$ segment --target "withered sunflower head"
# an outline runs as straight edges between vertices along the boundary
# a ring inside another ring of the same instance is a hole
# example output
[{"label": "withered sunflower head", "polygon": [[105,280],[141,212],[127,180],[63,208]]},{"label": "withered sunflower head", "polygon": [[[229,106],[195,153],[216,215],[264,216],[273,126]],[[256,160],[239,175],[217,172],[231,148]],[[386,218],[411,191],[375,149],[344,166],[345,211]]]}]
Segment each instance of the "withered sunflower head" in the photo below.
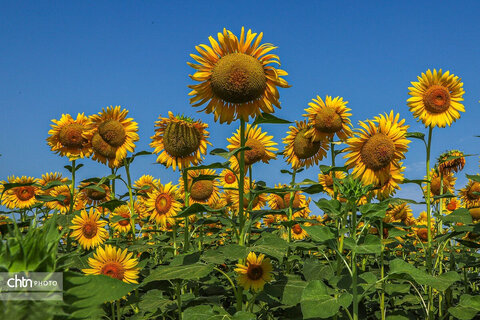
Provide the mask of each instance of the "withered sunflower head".
[{"label": "withered sunflower head", "polygon": [[460,171],[464,168],[465,164],[465,157],[463,152],[458,150],[450,150],[440,155],[437,161],[438,163],[438,170],[445,174],[453,171],[456,172]]},{"label": "withered sunflower head", "polygon": [[179,158],[183,158],[188,156],[197,151],[201,143],[201,133],[196,127],[192,125],[187,121],[182,120],[180,121],[173,121],[168,123],[165,129],[163,137],[163,141],[165,150],[170,156]]},{"label": "withered sunflower head", "polygon": [[363,146],[360,154],[363,162],[367,168],[374,170],[379,170],[384,168],[388,166],[391,162],[395,154],[395,144],[389,137],[382,133],[376,133],[368,139]]},{"label": "withered sunflower head", "polygon": [[219,98],[230,103],[244,103],[255,100],[261,97],[266,87],[267,81],[263,67],[259,61],[254,57],[244,53],[231,53],[219,59],[212,70],[211,81],[211,88],[214,94]]},{"label": "withered sunflower head", "polygon": [[190,194],[190,195],[194,200],[199,201],[205,201],[210,198],[214,191],[214,186],[213,181],[209,180],[198,180],[193,183],[191,187]]}]

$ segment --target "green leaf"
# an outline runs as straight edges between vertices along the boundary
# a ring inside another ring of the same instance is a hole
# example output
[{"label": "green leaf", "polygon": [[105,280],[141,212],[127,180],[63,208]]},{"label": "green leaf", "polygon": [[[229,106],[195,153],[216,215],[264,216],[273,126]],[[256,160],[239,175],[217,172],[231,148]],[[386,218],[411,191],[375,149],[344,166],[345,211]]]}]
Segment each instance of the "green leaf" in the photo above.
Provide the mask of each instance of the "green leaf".
[{"label": "green leaf", "polygon": [[204,277],[210,273],[213,269],[213,265],[206,264],[200,263],[195,263],[193,264],[177,266],[160,266],[154,269],[146,279],[141,283],[144,285],[150,282],[155,281],[163,280],[182,279],[186,280],[197,279]]},{"label": "green leaf", "polygon": [[194,203],[180,212],[180,213],[175,216],[174,218],[183,218],[197,213],[216,212],[221,212],[224,210],[222,209],[213,209],[206,205],[198,203]]},{"label": "green leaf", "polygon": [[335,235],[334,234],[330,229],[329,227],[325,226],[317,225],[313,225],[315,226],[305,226],[303,227],[307,232],[313,241],[320,242],[325,242],[329,240],[335,239]]},{"label": "green leaf", "polygon": [[381,242],[380,238],[374,235],[369,234],[364,238],[362,243],[356,244],[352,238],[344,238],[344,244],[346,249],[349,249],[358,254],[379,254],[381,251]]},{"label": "green leaf", "polygon": [[480,175],[476,174],[478,175],[470,175],[466,174],[466,177],[470,180],[472,180],[476,182],[480,182]]},{"label": "green leaf", "polygon": [[163,292],[157,289],[153,289],[148,291],[142,295],[139,303],[139,307],[141,311],[147,312],[151,314],[155,313],[159,308],[163,313],[168,307],[175,306],[176,302],[163,297]]},{"label": "green leaf", "polygon": [[384,202],[376,203],[369,203],[359,206],[359,210],[362,214],[362,216],[368,219],[379,218],[384,218],[388,207],[388,203],[389,202],[385,201]]},{"label": "green leaf", "polygon": [[289,124],[293,122],[286,120],[277,117],[271,114],[267,113],[263,113],[259,116],[257,116],[252,124],[252,126],[259,124],[265,123],[274,124]]},{"label": "green leaf", "polygon": [[396,259],[390,262],[390,269],[389,276],[397,274],[406,274],[413,278],[418,284],[424,285],[428,285],[438,290],[443,291],[449,287],[455,282],[460,280],[460,276],[456,272],[452,271],[447,272],[435,277],[426,273],[425,271],[416,268],[416,267],[401,259]]},{"label": "green leaf", "polygon": [[459,208],[451,213],[442,217],[442,221],[445,223],[454,223],[452,222],[467,224],[471,224],[472,222],[472,218],[470,214],[468,209],[463,208]]},{"label": "green leaf", "polygon": [[307,284],[308,283],[304,281],[298,276],[292,275],[288,275],[285,277],[283,277],[273,283],[267,284],[264,289],[265,293],[266,293],[278,299],[283,305],[288,306],[293,306],[300,303],[301,296],[303,291]]},{"label": "green leaf", "polygon": [[305,261],[303,265],[303,275],[307,281],[316,280],[320,280],[324,279],[328,280],[335,275],[333,272],[332,267],[327,264],[321,264],[320,260],[311,258]]},{"label": "green leaf", "polygon": [[275,235],[265,232],[263,232],[259,240],[257,240],[253,246],[249,248],[250,251],[263,253],[271,256],[275,258],[281,262],[286,253],[288,246],[287,242]]},{"label": "green leaf", "polygon": [[339,167],[333,166],[321,165],[319,166],[322,173],[322,174],[326,175],[333,171],[339,171],[346,172],[348,171],[348,167],[346,166]]},{"label": "green leaf", "polygon": [[413,138],[418,139],[424,141],[425,141],[424,138],[425,138],[425,134],[420,132],[407,132],[406,134],[406,138]]},{"label": "green leaf", "polygon": [[127,204],[127,202],[116,199],[112,199],[112,200],[107,201],[98,205],[99,207],[103,207],[113,212],[119,206]]},{"label": "green leaf", "polygon": [[331,199],[333,200],[328,200],[323,198],[315,202],[318,208],[319,208],[332,217],[339,216],[340,214],[341,203],[337,200]]},{"label": "green leaf", "polygon": [[308,194],[316,194],[324,191],[323,185],[316,183],[312,185],[307,187],[301,188],[301,191]]},{"label": "green leaf", "polygon": [[474,318],[478,312],[478,311],[474,309],[467,306],[457,305],[459,306],[452,307],[448,309],[448,312],[456,318],[460,319],[461,320],[469,320]]},{"label": "green leaf", "polygon": [[338,313],[340,306],[339,301],[334,297],[330,296],[327,292],[327,288],[323,282],[319,280],[314,280],[309,282],[302,292],[301,301],[301,308],[303,315],[304,319],[320,318],[325,319],[330,318],[334,316]]},{"label": "green leaf", "polygon": [[204,305],[199,305],[190,307],[185,310],[183,316],[184,319],[207,320],[213,320],[230,319],[230,316],[225,310],[218,306]]}]

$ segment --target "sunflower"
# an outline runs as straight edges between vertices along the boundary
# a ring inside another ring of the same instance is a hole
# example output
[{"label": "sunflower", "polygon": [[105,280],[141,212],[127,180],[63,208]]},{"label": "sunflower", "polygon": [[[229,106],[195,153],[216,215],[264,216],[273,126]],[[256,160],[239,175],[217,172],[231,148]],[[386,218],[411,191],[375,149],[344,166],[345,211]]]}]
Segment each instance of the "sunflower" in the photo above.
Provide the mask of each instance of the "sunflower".
[{"label": "sunflower", "polygon": [[133,152],[135,148],[134,142],[139,140],[137,123],[131,118],[126,118],[128,114],[128,110],[124,109],[122,110],[120,106],[111,106],[101,110],[100,114],[89,116],[92,123],[91,129],[85,135],[92,145],[93,152],[93,159],[105,164],[112,168],[121,166],[124,159],[127,155],[127,151]]},{"label": "sunflower", "polygon": [[410,82],[414,86],[409,88],[409,93],[412,97],[407,100],[408,105],[415,118],[422,121],[426,126],[435,127],[442,127],[449,126],[455,121],[460,118],[460,111],[465,113],[465,108],[460,102],[464,93],[463,84],[458,76],[455,76],[448,71],[444,73],[439,68],[438,73],[434,68],[433,72],[429,69],[426,73],[422,73],[421,77],[418,75],[418,82]]},{"label": "sunflower", "polygon": [[314,101],[309,103],[310,108],[305,109],[306,113],[303,116],[308,118],[308,122],[313,126],[306,132],[306,137],[310,138],[314,141],[327,140],[333,140],[335,133],[340,140],[344,141],[352,135],[350,116],[351,116],[350,109],[346,107],[347,101],[343,101],[342,97],[333,98],[327,95],[324,102],[318,94],[316,99],[311,99]]},{"label": "sunflower", "polygon": [[[65,184],[68,180],[68,178],[62,176],[62,174],[57,172],[52,172],[48,173],[42,174],[42,178],[38,180],[38,182],[42,187],[44,196],[45,195],[50,195],[50,192],[53,190],[57,183]],[[51,183],[51,187],[44,189],[45,187],[50,185]]]},{"label": "sunflower", "polygon": [[[308,232],[307,234],[306,230],[298,223],[292,226],[292,239],[297,240],[302,240],[308,237]],[[306,226],[311,225],[310,223],[306,222],[303,224]]]},{"label": "sunflower", "polygon": [[[247,177],[245,177],[244,186],[244,192],[243,205],[244,209],[248,209],[249,204],[251,201],[251,210],[259,210],[265,206],[267,200],[267,196],[264,193],[256,194],[250,192],[250,189],[254,190],[256,188],[255,181],[252,181],[252,183],[250,186],[250,179]],[[233,203],[231,208],[235,211],[238,211],[240,202],[238,190],[231,190],[230,195]]]},{"label": "sunflower", "polygon": [[[50,193],[50,196],[55,197],[63,197],[63,200],[59,200],[51,201],[45,203],[46,207],[52,210],[59,210],[62,214],[66,214],[70,210],[70,206],[72,201],[71,192],[71,187],[64,185],[59,185],[61,186],[54,187]],[[79,210],[83,208],[84,204],[82,200],[75,196],[75,200],[73,206],[73,210]]]},{"label": "sunflower", "polygon": [[[469,180],[469,181],[465,187],[465,188],[459,190],[460,197],[462,201],[467,208],[478,207],[480,207],[480,182],[478,182],[474,180]],[[477,174],[477,176],[480,176],[480,175]]]},{"label": "sunflower", "polygon": [[[111,227],[118,231],[126,233],[130,231],[131,227],[130,220],[131,218],[130,209],[128,205],[122,205],[116,208],[115,208],[110,217],[110,223]],[[112,222],[112,219],[116,220],[118,219],[113,217],[121,217],[121,219],[117,221]]]},{"label": "sunflower", "polygon": [[155,134],[151,137],[152,141],[150,145],[154,150],[154,154],[159,154],[156,161],[168,167],[172,166],[175,172],[177,166],[181,170],[192,165],[196,165],[202,161],[202,155],[206,154],[207,144],[212,144],[207,141],[209,134],[207,130],[208,125],[198,120],[195,121],[191,118],[178,115],[174,116],[172,112],[168,112],[169,117],[165,118],[159,117],[155,124]]},{"label": "sunflower", "polygon": [[108,237],[108,232],[104,227],[107,223],[106,221],[100,220],[101,213],[97,209],[91,208],[88,214],[87,214],[86,210],[82,210],[80,214],[75,216],[72,220],[72,226],[70,227],[73,231],[70,237],[74,237],[80,244],[86,250],[97,247],[99,245],[105,242]]},{"label": "sunflower", "polygon": [[139,269],[136,267],[138,263],[137,258],[132,258],[133,252],[128,252],[126,248],[122,251],[119,247],[118,249],[110,245],[106,245],[105,248],[99,247],[93,255],[93,257],[88,258],[88,263],[91,269],[82,269],[82,272],[88,275],[98,275],[103,274],[123,281],[127,283],[138,283],[137,280],[139,276]]},{"label": "sunflower", "polygon": [[[111,200],[111,190],[107,184],[101,184],[96,188],[96,183],[92,182],[82,182],[79,187],[80,191],[77,196],[88,205],[96,206],[100,204]],[[103,190],[104,191],[100,191],[100,189]]]},{"label": "sunflower", "polygon": [[[438,171],[437,168],[432,168],[430,174],[431,184],[430,182],[431,197],[440,195],[441,179]],[[449,172],[443,175],[443,194],[448,193],[453,193],[456,179],[453,174],[452,172]],[[427,186],[425,185],[423,186],[424,192],[426,192]]]},{"label": "sunflower", "polygon": [[[267,198],[268,204],[269,207],[274,210],[280,210],[284,209],[289,208],[290,204],[291,196],[291,192],[283,192],[278,194],[274,193],[269,194]],[[293,213],[293,217],[306,217],[311,212],[309,208],[309,202],[304,194],[300,191],[296,191],[293,198],[292,205],[293,209],[302,209]],[[288,186],[284,184],[275,185],[275,189],[288,188]],[[288,218],[285,216],[278,217],[283,220]]]},{"label": "sunflower", "polygon": [[148,196],[145,202],[147,210],[150,214],[149,221],[155,221],[155,223],[163,227],[164,227],[168,224],[173,225],[175,222],[174,216],[181,211],[182,205],[177,199],[177,186],[172,185],[170,181],[168,184],[164,185],[158,183],[156,188],[152,191],[148,193]]},{"label": "sunflower", "polygon": [[461,171],[465,165],[465,156],[463,152],[458,150],[450,150],[440,155],[437,160],[438,164],[438,170],[444,173]]},{"label": "sunflower", "polygon": [[462,206],[459,200],[455,197],[448,199],[444,199],[446,203],[445,208],[447,210],[447,214],[449,214],[454,211],[462,207]]},{"label": "sunflower", "polygon": [[403,172],[405,169],[402,162],[398,162],[398,166],[392,166],[391,170],[390,170],[388,178],[382,183],[379,181],[375,188],[372,192],[375,197],[380,200],[383,200],[391,196],[396,193],[396,190],[400,190],[399,184],[403,183],[404,177]]},{"label": "sunflower", "polygon": [[[251,149],[244,151],[245,165],[247,167],[257,162],[261,161],[267,163],[271,160],[276,158],[275,151],[279,150],[273,146],[278,144],[272,140],[273,136],[267,136],[267,132],[262,132],[261,128],[256,125],[252,127],[250,124],[247,124],[247,135],[245,143],[245,146]],[[226,147],[231,151],[232,151],[241,147],[240,129],[238,129],[231,138],[227,138],[227,141],[231,144]],[[238,153],[237,156],[232,157],[231,161],[233,169],[237,172],[239,171],[239,166],[240,156]]]},{"label": "sunflower", "polygon": [[226,169],[224,169],[221,173],[219,179],[220,183],[223,188],[236,188],[238,187],[238,183],[236,174],[230,170]]},{"label": "sunflower", "polygon": [[308,127],[306,121],[300,122],[296,121],[296,126],[289,126],[290,131],[286,133],[288,136],[283,139],[283,143],[286,144],[284,152],[283,151],[284,158],[287,158],[287,162],[291,164],[294,169],[298,169],[305,166],[308,168],[314,164],[318,164],[318,161],[324,158],[329,147],[328,141],[324,140],[313,142],[308,138],[306,136],[306,132],[308,131]]},{"label": "sunflower", "polygon": [[348,139],[347,142],[348,146],[345,150],[348,154],[343,157],[348,159],[345,164],[350,168],[354,167],[353,174],[355,178],[360,178],[365,185],[371,184],[376,185],[380,184],[382,185],[387,181],[395,167],[399,167],[398,161],[405,158],[404,153],[407,151],[410,141],[406,139],[406,130],[408,126],[404,124],[405,120],[399,121],[399,115],[393,116],[393,110],[390,114],[380,115],[376,117],[372,120],[360,121],[359,124],[363,129],[358,129],[355,136]]},{"label": "sunflower", "polygon": [[[0,203],[10,209],[28,209],[37,203],[35,195],[39,195],[42,193],[40,188],[38,186],[39,180],[36,178],[23,176],[19,177],[11,176],[7,178],[8,182],[4,181],[0,182],[0,194],[2,194],[3,192],[2,203]],[[26,184],[25,186],[19,186],[11,188],[5,191],[4,187],[5,183]]]},{"label": "sunflower", "polygon": [[318,174],[318,183],[322,185],[324,191],[333,197],[334,195],[334,182],[333,177],[334,177],[339,180],[341,180],[345,178],[346,177],[346,173],[342,171],[331,171],[327,174],[321,174],[323,173]]},{"label": "sunflower", "polygon": [[473,207],[468,209],[471,216],[474,221],[480,220],[480,207]]},{"label": "sunflower", "polygon": [[134,182],[133,187],[137,190],[137,194],[146,194],[154,190],[160,182],[160,179],[155,179],[153,176],[149,175],[142,175],[139,179]]},{"label": "sunflower", "polygon": [[[211,169],[203,169],[199,170],[188,170],[187,180],[187,184],[189,191],[189,203],[191,204],[196,203],[205,204],[212,207],[219,201],[219,182],[216,178],[210,179],[204,179],[193,181],[197,178],[201,176],[215,176],[216,174],[215,170]],[[184,183],[182,178],[180,178],[179,183],[179,194],[184,198],[185,196]]]},{"label": "sunflower", "polygon": [[230,31],[224,29],[223,33],[218,33],[218,43],[213,37],[209,37],[211,47],[202,44],[196,47],[200,55],[191,54],[192,58],[200,64],[189,63],[187,64],[196,70],[195,75],[190,75],[191,79],[200,83],[188,86],[193,90],[188,94],[193,97],[189,101],[195,108],[209,102],[202,111],[214,114],[215,122],[219,119],[221,123],[229,123],[240,118],[246,121],[251,117],[262,113],[274,113],[273,105],[280,108],[278,87],[287,88],[289,84],[281,77],[287,75],[286,71],[275,68],[272,64],[280,64],[278,56],[268,53],[277,47],[267,43],[260,45],[263,36],[263,32],[255,39],[257,35],[249,30],[246,35],[242,26],[240,39]]},{"label": "sunflower", "polygon": [[401,221],[404,222],[406,221],[408,217],[413,215],[411,207],[405,202],[396,205],[390,204],[389,205],[387,209],[386,214],[386,215],[384,219],[384,222],[388,223],[397,222]]},{"label": "sunflower", "polygon": [[266,283],[271,281],[273,277],[271,273],[273,269],[272,265],[269,258],[265,258],[264,254],[259,254],[258,258],[254,252],[250,252],[247,257],[245,265],[241,264],[237,264],[237,268],[235,270],[238,275],[238,283],[247,290],[251,288],[254,291],[261,291]]},{"label": "sunflower", "polygon": [[78,113],[76,120],[69,114],[62,114],[60,120],[53,119],[52,122],[54,123],[48,133],[50,135],[47,139],[47,143],[52,148],[50,149],[61,156],[66,156],[71,160],[91,156],[92,150],[91,141],[84,136],[90,128],[91,124],[89,118],[82,113]]},{"label": "sunflower", "polygon": [[[416,225],[417,226],[413,227],[413,230],[418,237],[419,238],[424,242],[428,241],[428,232],[427,225],[428,223],[427,216],[426,212],[421,212],[419,217],[416,220]],[[431,234],[433,235],[435,232],[435,220],[432,216],[431,221]]]}]

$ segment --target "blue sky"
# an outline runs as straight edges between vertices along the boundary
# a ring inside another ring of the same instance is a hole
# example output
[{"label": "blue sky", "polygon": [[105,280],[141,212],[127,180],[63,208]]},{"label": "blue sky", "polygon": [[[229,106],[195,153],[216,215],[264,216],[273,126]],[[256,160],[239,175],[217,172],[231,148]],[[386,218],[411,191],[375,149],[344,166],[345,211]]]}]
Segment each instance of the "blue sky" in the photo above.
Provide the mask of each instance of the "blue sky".
[{"label": "blue sky", "polygon": [[[45,141],[52,119],[59,119],[62,113],[76,114],[80,112],[90,115],[109,105],[120,105],[126,107],[139,126],[140,139],[136,151],[150,150],[149,144],[157,117],[171,111],[197,117],[210,125],[211,141],[215,147],[226,147],[227,139],[236,128],[232,125],[222,125],[213,122],[213,116],[200,113],[189,105],[187,85],[193,83],[188,77],[193,71],[186,63],[198,44],[208,42],[208,36],[215,35],[225,27],[238,35],[242,26],[264,34],[264,41],[275,44],[284,69],[290,74],[286,78],[293,87],[280,90],[282,107],[275,115],[291,120],[300,120],[307,103],[317,95],[343,96],[352,110],[354,124],[392,109],[406,119],[412,130],[426,132],[422,124],[414,120],[406,105],[408,85],[429,68],[449,70],[464,80],[466,113],[450,128],[435,129],[432,151],[434,158],[447,149],[458,148],[469,154],[478,154],[480,143],[478,123],[480,92],[478,77],[480,69],[480,23],[478,19],[480,3],[475,1],[450,2],[384,1],[318,1],[295,3],[290,1],[196,2],[99,1],[89,2],[1,1],[0,9],[0,181],[13,174],[40,177],[42,173],[53,171],[67,172],[62,168],[68,161],[52,153]],[[145,173],[159,177],[163,183],[178,179],[179,173],[154,164],[155,156],[138,158],[132,170],[134,180]],[[405,161],[407,178],[423,178],[425,155],[423,144],[413,140]],[[281,159],[255,167],[255,178],[271,183],[288,181],[288,177],[280,177],[279,170],[288,166]],[[109,174],[109,169],[87,158],[78,175],[80,179]],[[468,158],[464,172],[458,175],[457,189],[466,184],[464,173],[472,174],[479,171],[478,156]],[[274,135],[274,140],[280,144],[288,128],[284,125],[265,125],[263,129]],[[397,196],[421,199],[417,186],[407,184]],[[319,170],[315,168],[302,173],[301,178],[315,178]],[[219,160],[209,156],[205,162]]]}]

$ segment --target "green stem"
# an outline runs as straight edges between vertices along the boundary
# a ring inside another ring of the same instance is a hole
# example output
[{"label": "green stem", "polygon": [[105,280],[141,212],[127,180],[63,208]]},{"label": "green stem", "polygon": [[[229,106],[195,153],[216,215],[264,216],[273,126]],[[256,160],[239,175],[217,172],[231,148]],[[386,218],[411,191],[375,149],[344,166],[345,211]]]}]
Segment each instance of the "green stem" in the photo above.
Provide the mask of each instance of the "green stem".
[{"label": "green stem", "polygon": [[[444,198],[440,198],[439,201],[439,213],[437,227],[437,235],[441,234],[443,231],[443,226],[442,222],[443,214],[443,204]],[[439,295],[438,306],[438,312],[440,318],[443,314],[442,309],[443,299],[444,293],[440,291]],[[443,273],[443,250],[439,250],[438,253],[440,261],[439,264],[439,275]],[[440,172],[440,196],[444,195],[443,194],[443,172]]]},{"label": "green stem", "polygon": [[[70,202],[69,215],[71,216],[73,213],[73,209],[75,201],[75,180],[76,164],[76,160],[71,160],[72,165],[70,166],[72,167],[71,172],[72,177],[71,181],[70,194]],[[68,233],[67,240],[67,251],[70,252],[71,245],[71,241],[70,237],[71,237],[72,230],[70,229]]]},{"label": "green stem", "polygon": [[[182,172],[184,187],[185,198],[184,203],[185,208],[189,207],[189,202],[190,192],[188,184],[188,173],[186,169],[183,169]],[[189,249],[189,241],[190,243],[189,234],[189,217],[185,217],[184,224],[185,224],[184,237],[184,252],[187,252]]]},{"label": "green stem", "polygon": [[[239,222],[240,234],[239,245],[244,246],[245,244],[245,240],[244,229],[245,225],[244,206],[244,190],[245,168],[245,155],[244,150],[240,151],[239,171]],[[244,119],[240,119],[240,147],[244,147],[246,140],[245,134],[245,130],[246,124]]]},{"label": "green stem", "polygon": [[231,286],[232,289],[234,293],[234,296],[237,296],[237,292],[236,287],[232,279],[224,272],[220,269],[215,267],[213,269],[219,272],[226,277]]},{"label": "green stem", "polygon": [[[380,220],[380,228],[381,248],[381,253],[380,257],[381,269],[380,271],[381,275],[381,279],[385,279],[384,278],[385,276],[384,265],[384,249],[385,251],[383,238],[384,232],[383,220]],[[381,293],[380,298],[380,304],[381,320],[385,320],[385,280],[383,280],[382,283]]]},{"label": "green stem", "polygon": [[[427,269],[430,274],[433,272],[432,267],[432,261],[431,257],[432,253],[431,249],[432,249],[431,219],[431,192],[430,161],[431,147],[432,135],[433,127],[430,126],[428,135],[426,155],[426,171],[427,188],[425,198],[426,198],[427,214],[427,235],[428,241],[426,253],[427,257],[426,256]],[[433,290],[429,285],[428,290],[428,297],[429,301],[428,306],[428,318],[433,320]]]},{"label": "green stem", "polygon": [[177,232],[177,224],[176,219],[172,227],[173,240],[174,256],[178,255],[178,251],[176,238]]},{"label": "green stem", "polygon": [[[115,199],[115,179],[112,179],[111,182],[112,183],[111,188],[111,198],[112,200]],[[116,172],[114,168],[111,168],[111,171],[112,175],[116,175]]]},{"label": "green stem", "polygon": [[124,166],[126,171],[127,179],[127,185],[129,196],[130,216],[131,233],[134,240],[136,239],[135,230],[135,224],[133,216],[135,214],[133,197],[132,188],[131,177],[129,168],[129,164],[126,158],[124,160]]},{"label": "green stem", "polygon": [[[353,298],[353,319],[358,320],[358,296],[357,287],[358,275],[356,259],[356,253],[352,250],[351,257],[352,280]],[[352,215],[351,236],[356,244],[357,241],[356,237],[357,217],[356,211],[356,207],[354,204],[352,211]]]},{"label": "green stem", "polygon": [[181,297],[182,281],[180,280],[177,285],[176,290],[176,296],[178,312],[179,320],[182,320],[183,317],[182,312],[182,301]]},{"label": "green stem", "polygon": [[[295,194],[295,191],[290,191],[289,207],[288,214],[288,221],[291,222],[293,217],[293,206]],[[290,188],[294,189],[295,187],[295,182],[297,169],[294,169],[292,174],[292,178],[290,186]],[[288,242],[292,242],[292,227],[289,222],[288,229]],[[288,250],[287,253],[287,257],[288,257],[290,250]]]}]

